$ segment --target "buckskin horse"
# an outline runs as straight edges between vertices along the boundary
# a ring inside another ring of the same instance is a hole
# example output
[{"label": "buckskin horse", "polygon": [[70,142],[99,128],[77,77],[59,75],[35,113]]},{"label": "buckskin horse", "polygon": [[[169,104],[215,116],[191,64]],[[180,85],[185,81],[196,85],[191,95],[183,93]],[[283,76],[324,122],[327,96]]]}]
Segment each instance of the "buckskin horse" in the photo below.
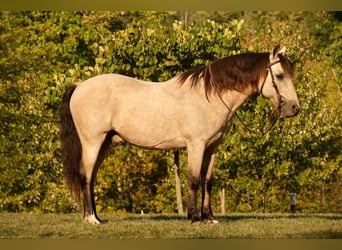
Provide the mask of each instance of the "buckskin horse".
[{"label": "buckskin horse", "polygon": [[[211,208],[211,194],[213,169],[215,157],[218,146],[225,138],[232,124],[232,119],[236,111],[253,93],[258,92],[273,103],[278,113],[286,117],[294,117],[300,110],[298,98],[293,84],[294,72],[292,64],[284,55],[285,48],[277,45],[271,53],[246,53],[223,58],[208,65],[192,69],[180,74],[165,82],[159,83],[146,82],[118,74],[104,74],[96,76],[85,81],[68,86],[64,94],[61,106],[61,135],[63,164],[66,180],[73,194],[80,199],[83,193],[84,221],[93,224],[101,223],[96,213],[94,194],[94,183],[97,171],[109,146],[125,142],[148,149],[173,149],[186,148],[188,155],[188,179],[189,183],[188,218],[194,222],[204,220],[217,224]],[[198,212],[196,194],[201,185],[202,191],[201,218]]]}]

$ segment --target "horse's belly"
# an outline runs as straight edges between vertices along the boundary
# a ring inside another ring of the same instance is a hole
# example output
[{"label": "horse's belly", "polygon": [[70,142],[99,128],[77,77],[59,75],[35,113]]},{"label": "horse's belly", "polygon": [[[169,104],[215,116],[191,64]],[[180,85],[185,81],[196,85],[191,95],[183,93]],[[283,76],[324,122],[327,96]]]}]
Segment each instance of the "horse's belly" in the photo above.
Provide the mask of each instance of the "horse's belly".
[{"label": "horse's belly", "polygon": [[127,124],[123,124],[119,127],[113,128],[124,141],[132,144],[138,146],[146,148],[155,149],[167,149],[182,148],[186,146],[185,141],[177,129],[173,128],[170,124],[165,124],[161,123],[157,125],[148,124],[142,121],[140,122]]},{"label": "horse's belly", "polygon": [[132,135],[124,136],[120,135],[124,140],[125,141],[134,145],[150,149],[169,149],[184,148],[186,145],[183,139],[181,138],[169,138],[157,137],[149,135],[143,136],[134,136]]}]

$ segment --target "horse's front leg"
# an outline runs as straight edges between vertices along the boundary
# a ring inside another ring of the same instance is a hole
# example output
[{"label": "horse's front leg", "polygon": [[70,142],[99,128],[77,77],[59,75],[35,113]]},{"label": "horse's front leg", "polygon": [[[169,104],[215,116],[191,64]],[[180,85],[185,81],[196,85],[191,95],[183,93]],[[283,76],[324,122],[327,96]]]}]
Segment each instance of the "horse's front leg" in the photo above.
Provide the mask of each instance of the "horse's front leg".
[{"label": "horse's front leg", "polygon": [[216,150],[215,152],[209,151],[207,151],[204,156],[203,161],[201,172],[202,195],[202,203],[201,216],[202,220],[208,220],[208,222],[213,223],[218,223],[213,214],[211,206],[211,199],[212,183],[213,169],[215,161],[216,155]]},{"label": "horse's front leg", "polygon": [[193,223],[201,220],[198,214],[197,205],[197,192],[199,187],[200,181],[200,175],[205,145],[200,143],[193,143],[192,145],[188,145],[188,176],[189,188],[188,211],[188,219],[191,219]]}]

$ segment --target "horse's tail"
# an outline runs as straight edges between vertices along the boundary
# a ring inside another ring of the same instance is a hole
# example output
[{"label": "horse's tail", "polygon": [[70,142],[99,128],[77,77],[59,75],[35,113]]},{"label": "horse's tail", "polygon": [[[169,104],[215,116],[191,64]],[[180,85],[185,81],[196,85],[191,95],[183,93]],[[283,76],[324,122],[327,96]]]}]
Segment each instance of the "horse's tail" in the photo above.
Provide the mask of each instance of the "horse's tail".
[{"label": "horse's tail", "polygon": [[61,118],[60,133],[61,144],[63,167],[64,175],[67,183],[73,195],[75,195],[76,199],[80,202],[80,197],[82,178],[80,171],[80,167],[82,154],[82,148],[78,134],[74,123],[70,109],[70,100],[73,93],[77,86],[76,84],[72,84],[67,87],[63,97],[60,109],[60,120]]}]

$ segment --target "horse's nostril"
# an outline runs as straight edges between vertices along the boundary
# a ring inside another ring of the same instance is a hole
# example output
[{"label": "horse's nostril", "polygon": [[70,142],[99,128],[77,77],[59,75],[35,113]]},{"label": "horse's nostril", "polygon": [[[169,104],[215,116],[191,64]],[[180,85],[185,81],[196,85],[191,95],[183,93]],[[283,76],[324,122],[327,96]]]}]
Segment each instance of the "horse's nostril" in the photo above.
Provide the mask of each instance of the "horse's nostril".
[{"label": "horse's nostril", "polygon": [[297,114],[298,113],[300,109],[298,105],[293,105],[292,108],[294,113]]}]

